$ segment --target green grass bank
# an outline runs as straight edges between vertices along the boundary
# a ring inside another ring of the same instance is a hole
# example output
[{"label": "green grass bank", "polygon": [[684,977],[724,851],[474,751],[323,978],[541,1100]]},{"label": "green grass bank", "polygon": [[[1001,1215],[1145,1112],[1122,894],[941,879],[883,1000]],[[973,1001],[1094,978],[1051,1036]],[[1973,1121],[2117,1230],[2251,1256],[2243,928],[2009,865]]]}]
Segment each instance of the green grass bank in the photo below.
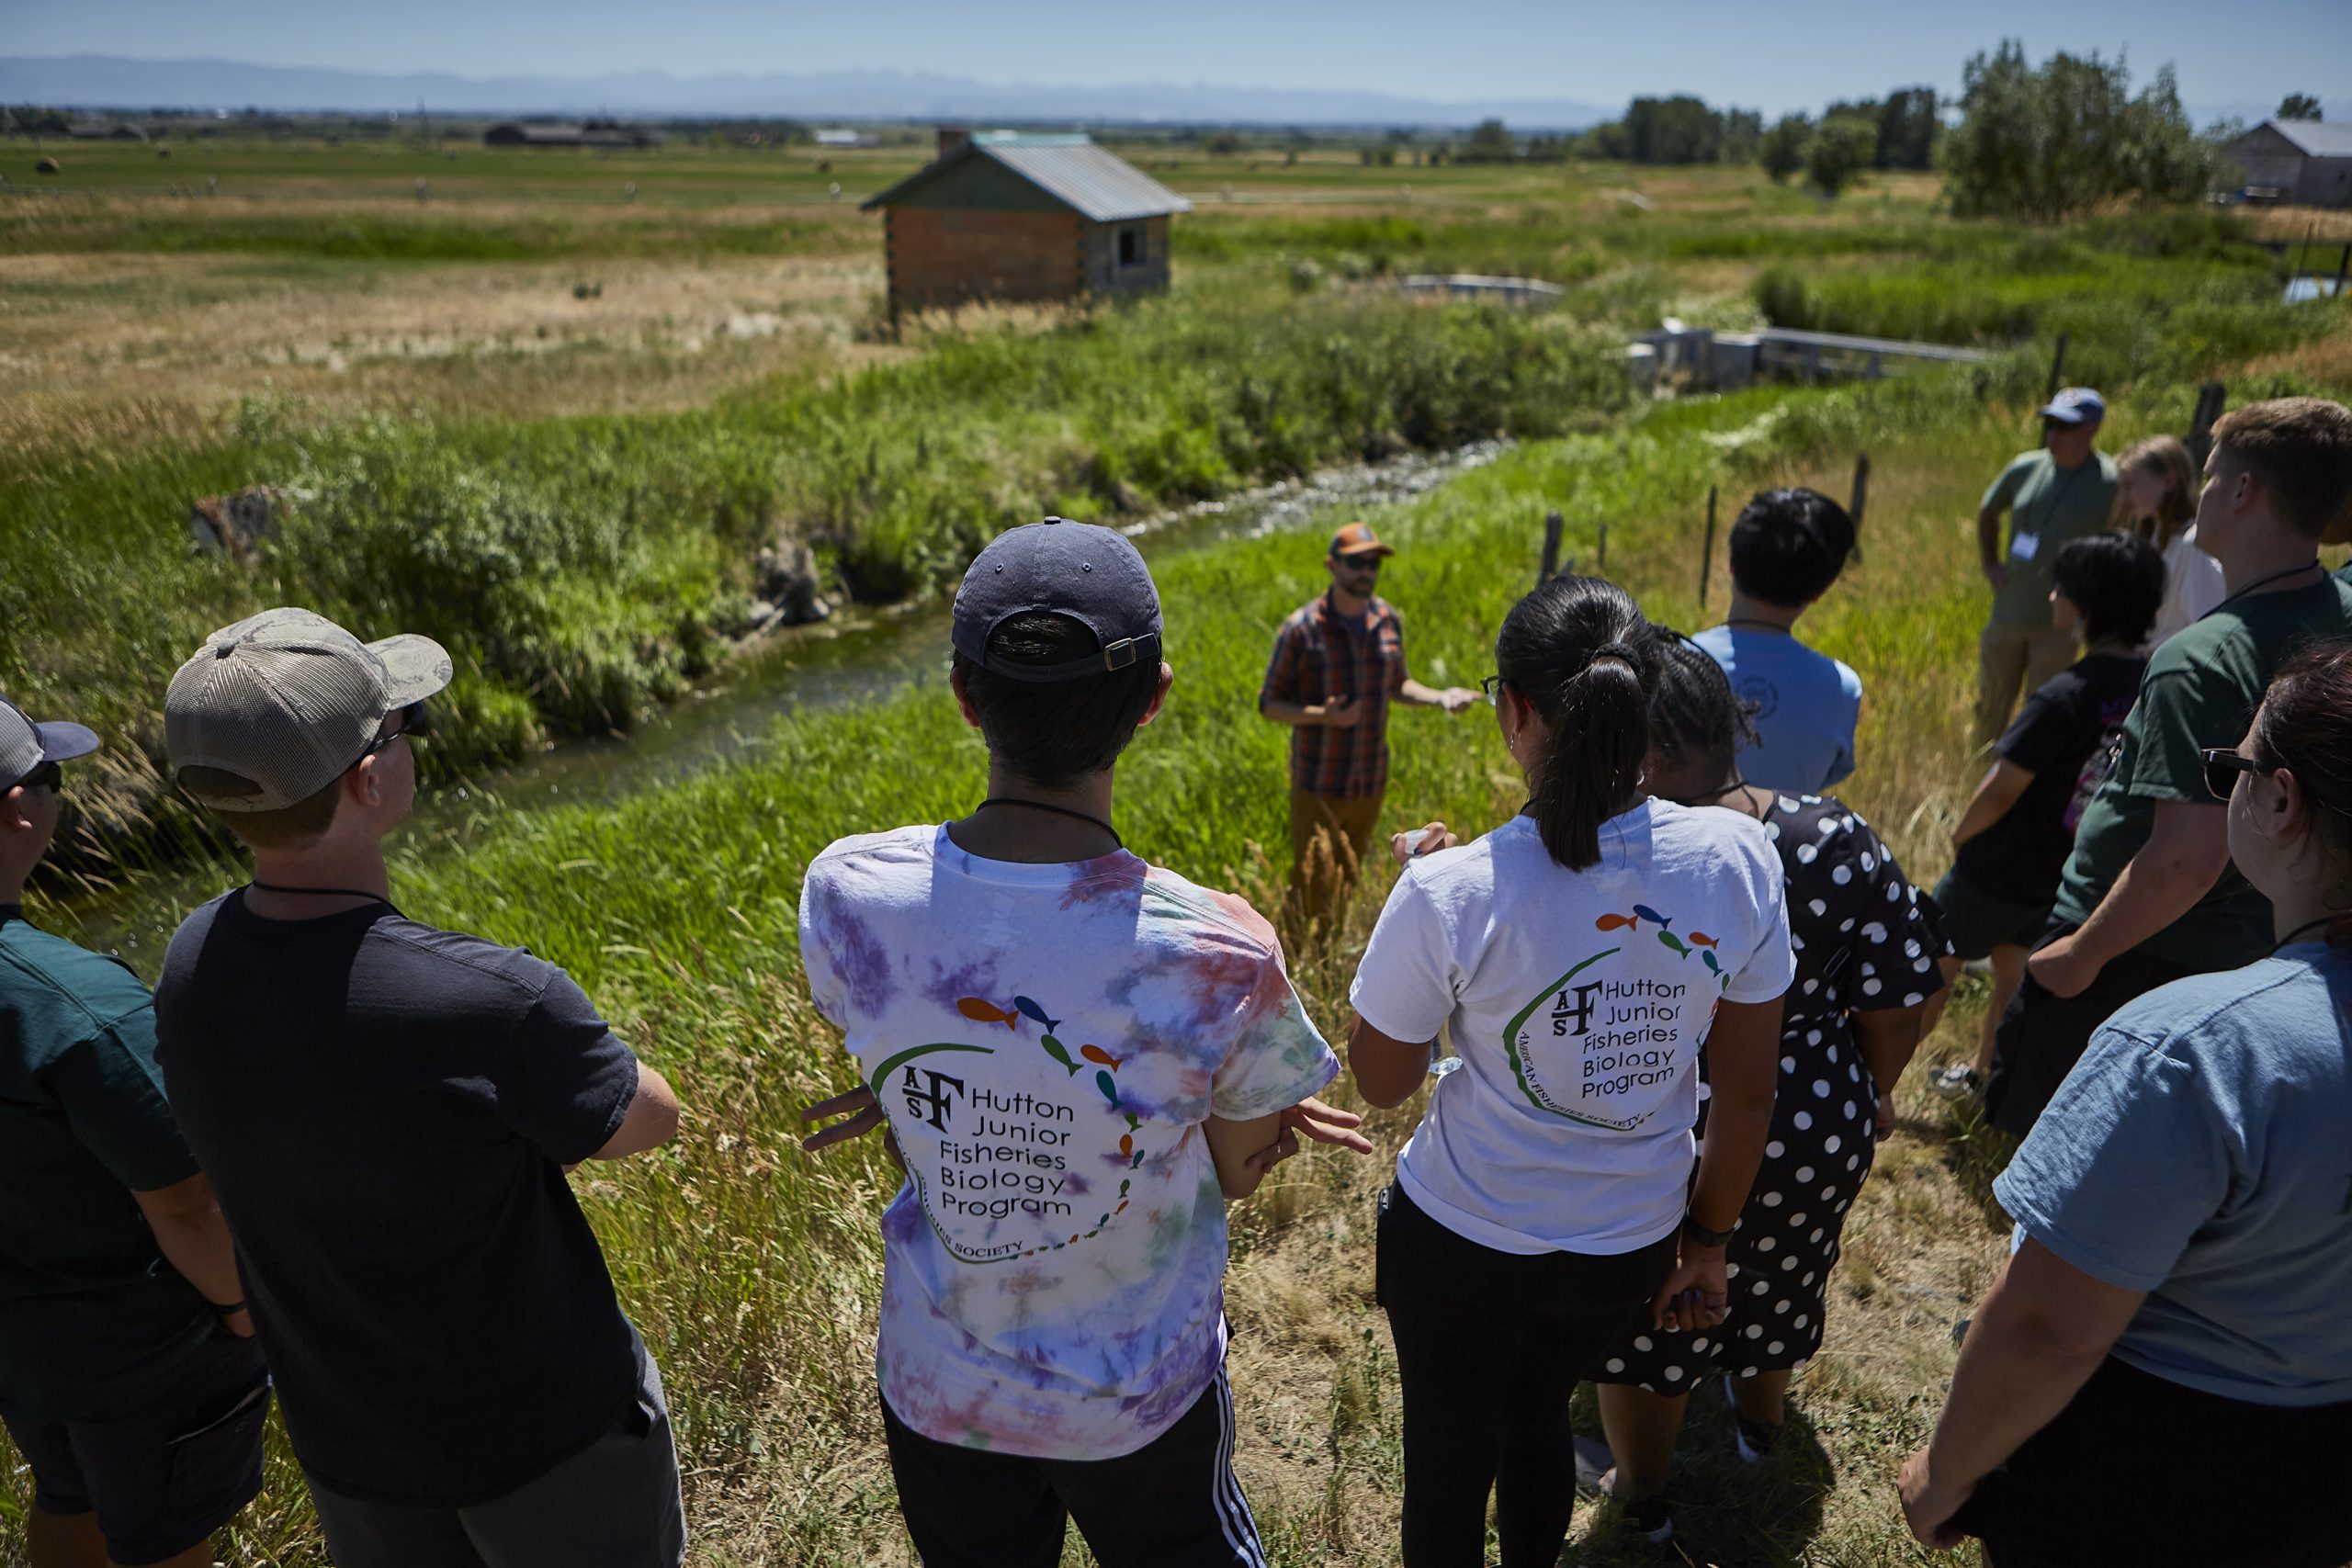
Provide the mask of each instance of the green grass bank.
[{"label": "green grass bank", "polygon": [[[122,844],[165,839],[187,825],[162,786],[159,711],[167,674],[211,627],[270,604],[304,603],[358,628],[401,627],[439,637],[459,665],[436,764],[446,776],[517,756],[550,737],[619,728],[709,668],[750,623],[753,559],[778,538],[809,543],[827,580],[866,603],[897,601],[952,581],[978,543],[1009,520],[1058,509],[1091,515],[1193,500],[1358,454],[1452,445],[1500,433],[1536,437],[1602,422],[1626,395],[1602,343],[1564,319],[1363,299],[1295,300],[1259,293],[1232,301],[1195,296],[1069,319],[1046,332],[944,332],[919,356],[823,383],[764,388],[689,413],[464,425],[390,417],[318,426],[286,406],[248,400],[208,446],[138,450],[95,443],[21,465],[0,459],[0,527],[14,546],[0,561],[0,686],[19,702],[74,713],[112,738],[89,808],[82,863],[99,873]],[[282,537],[251,568],[196,551],[186,524],[191,499],[261,482],[292,499]]]},{"label": "green grass bank", "polygon": [[[981,791],[984,755],[934,678],[865,707],[780,720],[746,760],[605,807],[504,815],[456,844],[415,844],[395,872],[404,908],[530,945],[571,968],[691,1106],[680,1143],[656,1157],[583,1176],[583,1191],[630,1310],[662,1359],[676,1407],[699,1565],[904,1562],[869,1384],[878,1262],[872,1221],[896,1183],[873,1146],[812,1163],[797,1153],[796,1107],[847,1084],[836,1043],[801,998],[792,916],[806,861],[834,835],[961,812]],[[1874,820],[1920,881],[1941,871],[1943,835],[1964,791],[1967,662],[1983,608],[1973,568],[1973,508],[1982,481],[2029,438],[2039,369],[2022,359],[1997,367],[1983,392],[1967,372],[1834,390],[1758,392],[1664,405],[1607,430],[1535,443],[1376,522],[1401,547],[1385,588],[1406,610],[1417,674],[1434,682],[1485,674],[1499,615],[1532,580],[1544,511],[1567,516],[1570,552],[1589,564],[1606,518],[1611,569],[1660,620],[1695,627],[1703,494],[1801,481],[1838,489],[1857,447],[1876,462],[1863,557],[1805,626],[1809,639],[1857,666],[1867,683],[1860,772],[1844,795]],[[1944,1331],[1999,1257],[2002,1230],[1986,1207],[1974,1131],[1917,1091],[1849,1230],[1829,1346],[1798,1387],[1796,1441],[1759,1472],[1736,1466],[1713,1413],[1696,1416],[1677,1522],[1697,1562],[1923,1562],[1893,1514],[1892,1465],[1930,1423],[1951,1360]],[[1369,1201],[1387,1165],[1312,1156],[1237,1212],[1231,1290],[1245,1476],[1276,1562],[1393,1563],[1401,1483],[1393,1366],[1371,1295]],[[1182,554],[1156,568],[1169,611],[1175,695],[1122,764],[1118,824],[1138,852],[1271,903],[1279,883],[1283,735],[1253,712],[1272,626],[1319,583],[1312,543],[1279,535]],[[1437,816],[1479,829],[1517,806],[1517,783],[1484,709],[1461,717],[1401,713],[1389,814],[1402,826]],[[323,1561],[295,1473],[281,1450],[263,1501],[223,1547],[227,1563],[308,1568]],[[1292,956],[1313,1017],[1336,1033],[1355,953],[1388,878],[1377,873],[1339,928]],[[2187,423],[2192,385],[2113,387],[2112,444]],[[2233,375],[2234,396],[2352,389],[2324,367]],[[1983,1002],[1968,988],[1928,1054],[1960,1050]],[[1410,1127],[1410,1110],[1374,1119],[1387,1153]],[[0,1516],[22,1504],[19,1479],[0,1483]]]}]

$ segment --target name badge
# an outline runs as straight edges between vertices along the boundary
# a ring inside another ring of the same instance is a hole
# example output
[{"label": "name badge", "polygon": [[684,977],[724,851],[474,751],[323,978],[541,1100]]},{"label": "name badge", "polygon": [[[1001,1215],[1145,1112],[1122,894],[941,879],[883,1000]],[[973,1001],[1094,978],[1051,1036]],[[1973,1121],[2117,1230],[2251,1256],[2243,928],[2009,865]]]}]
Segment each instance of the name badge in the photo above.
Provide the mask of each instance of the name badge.
[{"label": "name badge", "polygon": [[2039,537],[2037,534],[2014,534],[2010,543],[2011,558],[2020,561],[2030,561],[2038,554]]}]

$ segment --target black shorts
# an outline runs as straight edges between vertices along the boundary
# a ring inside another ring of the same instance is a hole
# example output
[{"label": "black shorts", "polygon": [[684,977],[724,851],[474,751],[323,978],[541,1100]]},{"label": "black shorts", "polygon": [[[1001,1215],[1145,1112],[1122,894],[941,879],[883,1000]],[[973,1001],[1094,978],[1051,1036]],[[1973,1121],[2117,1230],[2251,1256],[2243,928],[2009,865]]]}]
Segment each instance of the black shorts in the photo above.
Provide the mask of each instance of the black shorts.
[{"label": "black shorts", "polygon": [[2037,905],[2021,904],[1993,895],[1954,871],[1948,871],[1932,894],[1957,957],[1971,962],[1986,958],[1996,946],[2034,947],[2050,921],[2051,905],[2046,901]]},{"label": "black shorts", "polygon": [[914,1432],[882,1401],[888,1452],[903,1516],[924,1568],[1056,1568],[1062,1561],[1066,1526],[1072,1517],[1102,1568],[1265,1568],[1266,1556],[1232,1465],[1236,1428],[1228,1382],[1222,1365],[1211,1385],[1174,1425],[1134,1453],[1097,1461],[1031,1459],[946,1443]]},{"label": "black shorts", "polygon": [[311,1497],[336,1568],[675,1568],[685,1557],[686,1531],[673,1430],[659,1370],[635,1329],[630,1331],[638,1372],[634,1394],[594,1442],[512,1491],[481,1503],[461,1506],[348,1497],[311,1477]]},{"label": "black shorts", "polygon": [[[2182,965],[2132,950],[2108,963],[2088,987],[2073,998],[2060,998],[2045,989],[2028,973],[1997,1025],[1993,1066],[1984,1089],[1984,1108],[1991,1125],[2022,1141],[2086,1051],[2094,1032],[2122,1006],[2191,972]],[[2052,923],[2035,945],[2038,949],[2078,929],[2070,924]]]},{"label": "black shorts", "polygon": [[1984,1541],[1990,1568],[2075,1568],[2098,1562],[2138,1568],[2335,1568],[2352,1560],[2352,1404],[2313,1407],[2267,1406],[2233,1400],[2171,1382],[2110,1357],[2063,1411],[1980,1483],[1953,1522]]},{"label": "black shorts", "polygon": [[158,1380],[151,1399],[135,1410],[103,1419],[41,1421],[0,1411],[9,1434],[33,1473],[35,1507],[54,1517],[95,1514],[111,1561],[127,1567],[166,1561],[205,1541],[257,1495],[262,1483],[263,1433],[271,1393],[268,1374],[258,1343],[220,1330]]}]

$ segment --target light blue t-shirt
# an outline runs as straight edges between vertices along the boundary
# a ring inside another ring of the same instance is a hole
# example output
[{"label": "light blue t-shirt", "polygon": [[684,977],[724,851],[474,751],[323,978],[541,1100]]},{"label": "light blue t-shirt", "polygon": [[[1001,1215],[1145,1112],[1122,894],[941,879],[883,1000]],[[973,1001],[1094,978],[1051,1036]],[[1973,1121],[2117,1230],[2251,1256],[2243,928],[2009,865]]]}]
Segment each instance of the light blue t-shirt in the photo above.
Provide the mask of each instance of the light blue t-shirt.
[{"label": "light blue t-shirt", "polygon": [[2073,1266],[2119,1288],[2150,1292],[2113,1349],[2118,1358],[2159,1378],[2235,1400],[2279,1407],[2352,1402],[2352,1335],[2346,1332],[2346,1303],[2352,1299],[2352,954],[2312,940],[2241,969],[2181,979],[2127,1004],[2102,1027],[1993,1190],[2023,1233]]},{"label": "light blue t-shirt", "polygon": [[1761,743],[1737,752],[1740,775],[1749,783],[1792,795],[1819,795],[1848,777],[1855,769],[1855,734],[1862,689],[1859,675],[1845,663],[1804,646],[1791,634],[1719,625],[1691,639],[1724,668],[1736,694],[1757,709],[1750,717]]}]

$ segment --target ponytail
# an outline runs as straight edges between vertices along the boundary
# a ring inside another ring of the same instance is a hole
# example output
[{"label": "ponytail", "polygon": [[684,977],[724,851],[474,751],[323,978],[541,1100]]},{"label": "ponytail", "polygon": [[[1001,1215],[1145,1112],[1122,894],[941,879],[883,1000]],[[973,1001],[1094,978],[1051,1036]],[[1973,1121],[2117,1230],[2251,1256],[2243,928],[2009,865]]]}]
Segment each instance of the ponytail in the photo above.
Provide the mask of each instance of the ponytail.
[{"label": "ponytail", "polygon": [[1546,722],[1547,742],[1532,804],[1543,843],[1553,861],[1573,871],[1599,863],[1600,826],[1633,804],[1650,739],[1647,709],[1657,659],[1648,625],[1625,592],[1600,578],[1553,578],[1518,603],[1507,617],[1497,642],[1498,667],[1504,679]]}]

